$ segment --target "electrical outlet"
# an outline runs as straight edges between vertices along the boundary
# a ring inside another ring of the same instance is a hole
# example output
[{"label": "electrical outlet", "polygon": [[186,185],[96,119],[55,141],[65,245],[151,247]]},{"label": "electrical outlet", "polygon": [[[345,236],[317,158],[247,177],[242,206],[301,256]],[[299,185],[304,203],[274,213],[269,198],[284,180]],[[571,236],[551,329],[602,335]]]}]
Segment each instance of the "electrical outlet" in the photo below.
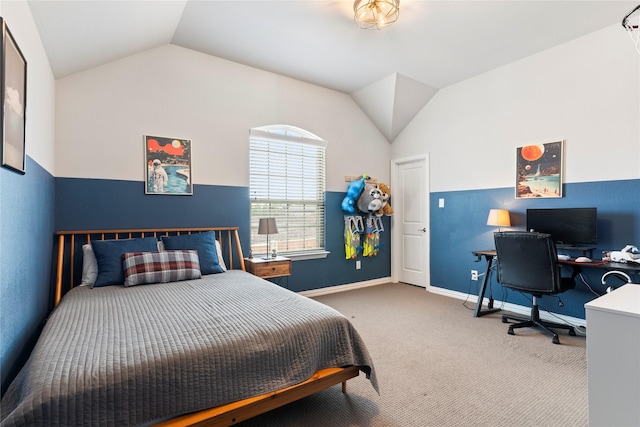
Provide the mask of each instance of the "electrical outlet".
[{"label": "electrical outlet", "polygon": [[362,269],[361,268],[361,262],[360,260],[356,260],[355,266],[356,270]]},{"label": "electrical outlet", "polygon": [[471,280],[477,281],[479,276],[478,275],[478,271],[476,270],[471,270]]}]

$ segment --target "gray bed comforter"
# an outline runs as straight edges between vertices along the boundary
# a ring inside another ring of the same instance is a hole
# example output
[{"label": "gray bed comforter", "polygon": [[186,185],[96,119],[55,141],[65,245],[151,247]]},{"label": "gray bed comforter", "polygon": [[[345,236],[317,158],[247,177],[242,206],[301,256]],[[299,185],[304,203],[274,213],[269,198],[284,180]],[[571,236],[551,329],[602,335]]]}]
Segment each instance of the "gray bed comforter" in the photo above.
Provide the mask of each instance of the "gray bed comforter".
[{"label": "gray bed comforter", "polygon": [[364,343],[349,321],[334,309],[241,271],[234,270],[209,276],[197,280],[131,287],[75,288],[67,294],[50,317],[29,360],[2,399],[2,426],[28,425],[77,426],[115,426],[136,425],[216,406],[290,386],[306,380],[318,369],[356,365],[365,373],[377,391],[374,367]]}]

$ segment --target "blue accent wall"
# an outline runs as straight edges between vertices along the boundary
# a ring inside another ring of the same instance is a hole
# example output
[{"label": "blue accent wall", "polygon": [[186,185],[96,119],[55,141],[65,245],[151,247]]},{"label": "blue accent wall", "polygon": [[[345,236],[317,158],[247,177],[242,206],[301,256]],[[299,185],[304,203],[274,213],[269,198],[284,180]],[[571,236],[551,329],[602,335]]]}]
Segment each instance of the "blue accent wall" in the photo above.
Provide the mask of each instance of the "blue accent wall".
[{"label": "blue accent wall", "polygon": [[[143,182],[94,179],[56,178],[56,230],[176,227],[239,226],[243,252],[248,256],[250,240],[250,210],[249,189],[245,187],[195,185],[193,196],[146,195]],[[381,278],[390,276],[390,232],[383,232],[381,238],[382,248],[376,257],[358,257],[362,262],[362,269],[355,270],[355,260],[346,260],[344,253],[344,222],[341,204],[346,192],[326,192],[326,249],[331,252],[325,259],[303,260],[293,262],[291,277],[271,280],[295,291],[302,291]],[[384,218],[385,229],[389,231],[390,223],[389,218]]]},{"label": "blue accent wall", "polygon": [[[526,208],[537,208],[597,207],[598,211],[598,244],[593,254],[594,258],[600,258],[603,250],[619,250],[628,244],[640,245],[640,180],[611,181],[565,184],[563,189],[564,197],[539,199],[515,199],[514,188],[442,192],[435,192],[430,194],[431,218],[431,285],[460,292],[477,295],[481,281],[470,281],[471,269],[484,273],[485,261],[477,262],[471,251],[494,248],[493,233],[497,228],[485,225],[490,208],[504,208],[510,211],[512,226],[504,230],[525,230]],[[585,319],[584,304],[596,297],[583,282],[577,282],[576,289],[561,294],[564,307],[559,307],[557,298],[545,297],[539,301],[541,306],[552,312]],[[526,306],[530,305],[529,299],[520,293],[503,289],[492,276],[491,288],[484,296],[492,292],[495,300]],[[587,283],[599,294],[604,293],[601,277],[605,270],[594,268],[583,268],[583,275]],[[438,208],[438,201],[445,198],[445,208]],[[611,284],[620,285],[612,277]]]},{"label": "blue accent wall", "polygon": [[0,360],[3,395],[11,381],[27,359],[40,332],[44,321],[50,309],[53,296],[51,285],[54,232],[54,207],[55,203],[54,178],[36,162],[27,156],[26,174],[22,175],[0,167],[0,341]]},{"label": "blue accent wall", "polygon": [[246,231],[249,225],[249,190],[245,187],[194,185],[193,195],[145,195],[144,182],[100,179],[56,178],[56,229],[61,230],[177,227],[238,226]]},{"label": "blue accent wall", "polygon": [[184,227],[238,226],[241,243],[244,251],[248,252],[250,234],[249,229],[249,189],[244,187],[194,185],[193,195],[145,195],[144,182],[100,179],[56,178],[56,230],[126,229],[145,228]]}]

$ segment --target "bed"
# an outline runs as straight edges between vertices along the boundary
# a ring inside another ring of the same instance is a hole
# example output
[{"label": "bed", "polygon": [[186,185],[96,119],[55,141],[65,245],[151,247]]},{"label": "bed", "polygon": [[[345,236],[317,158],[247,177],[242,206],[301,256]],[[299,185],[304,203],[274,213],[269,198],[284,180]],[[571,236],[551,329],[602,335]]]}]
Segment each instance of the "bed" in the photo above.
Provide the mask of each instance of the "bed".
[{"label": "bed", "polygon": [[[27,363],[10,386],[2,400],[2,426],[23,425],[144,425],[175,426],[196,425],[229,426],[340,383],[345,393],[347,380],[363,372],[377,391],[374,367],[364,342],[348,320],[334,309],[245,272],[237,226],[191,229],[101,230],[58,232],[55,306]],[[116,282],[124,277],[124,284],[104,284],[115,258],[123,267]],[[89,250],[96,257],[99,273],[91,271]]]}]

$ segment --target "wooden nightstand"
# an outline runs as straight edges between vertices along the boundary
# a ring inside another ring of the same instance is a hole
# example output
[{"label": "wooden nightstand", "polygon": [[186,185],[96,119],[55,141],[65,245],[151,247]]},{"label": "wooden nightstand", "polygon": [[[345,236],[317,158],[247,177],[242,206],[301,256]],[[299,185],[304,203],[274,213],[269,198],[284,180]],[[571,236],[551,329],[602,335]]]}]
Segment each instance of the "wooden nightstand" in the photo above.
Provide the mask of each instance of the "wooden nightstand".
[{"label": "wooden nightstand", "polygon": [[291,259],[279,256],[278,257],[269,259],[255,258],[245,258],[245,267],[248,272],[262,278],[268,278],[290,276],[291,274]]}]

